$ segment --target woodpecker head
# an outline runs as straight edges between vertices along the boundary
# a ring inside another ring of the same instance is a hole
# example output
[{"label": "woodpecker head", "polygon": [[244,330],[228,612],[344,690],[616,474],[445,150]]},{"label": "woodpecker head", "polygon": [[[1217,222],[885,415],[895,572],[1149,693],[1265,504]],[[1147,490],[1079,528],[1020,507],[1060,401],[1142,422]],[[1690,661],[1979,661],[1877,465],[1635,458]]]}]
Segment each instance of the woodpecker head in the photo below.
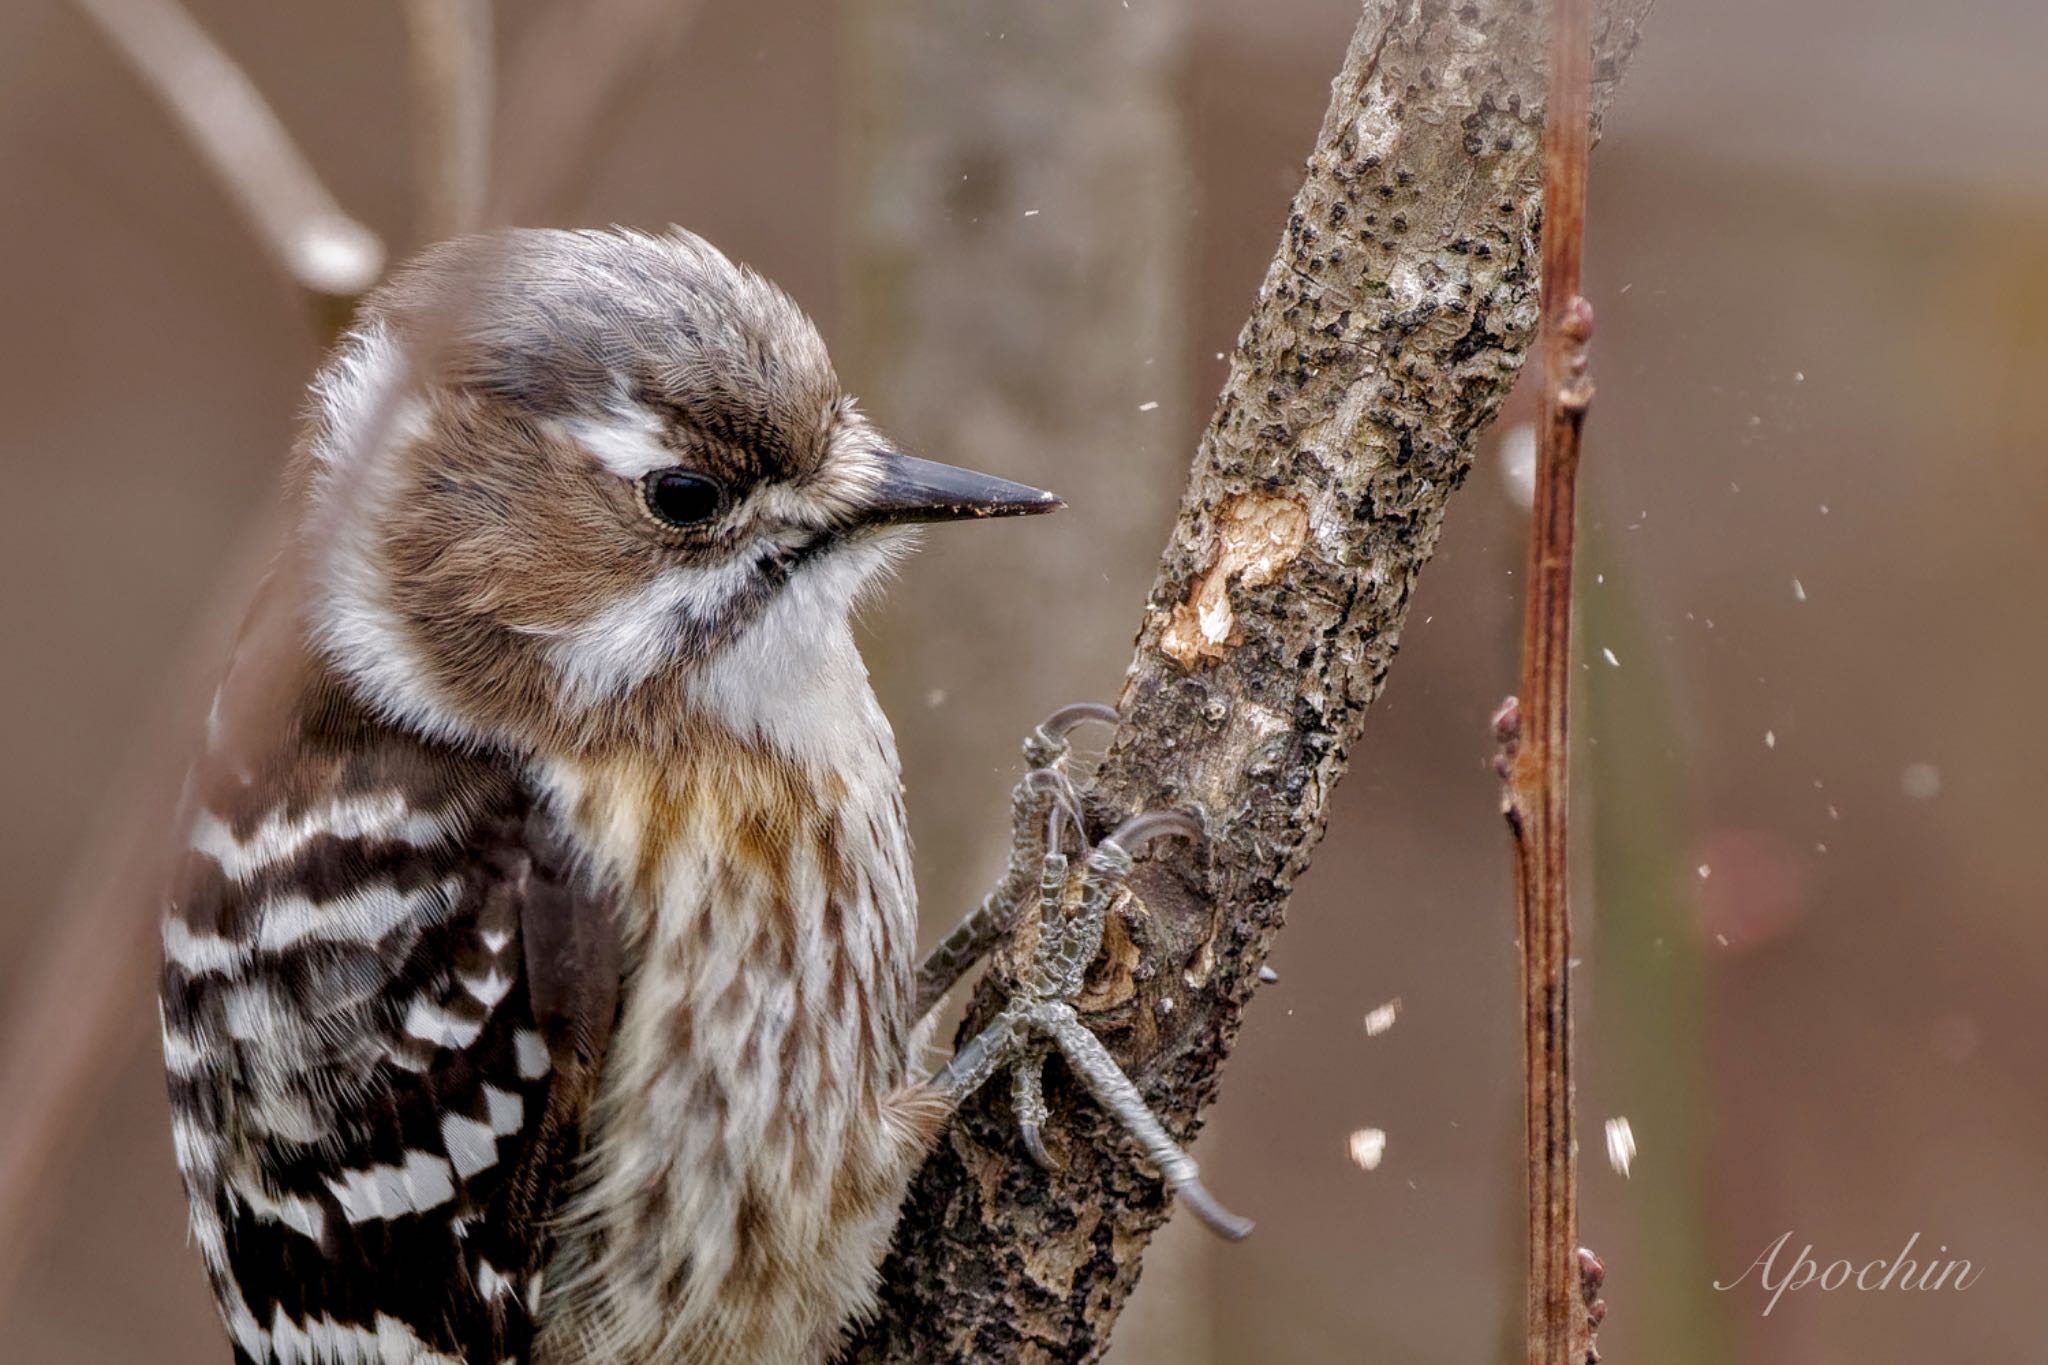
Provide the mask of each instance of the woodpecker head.
[{"label": "woodpecker head", "polygon": [[854,601],[903,544],[909,523],[1046,512],[1063,505],[1050,493],[897,453],[841,390],[814,325],[781,291],[690,233],[655,235],[621,231],[515,231],[447,243],[416,260],[366,303],[362,322],[318,380],[307,464],[313,637],[384,711],[433,732],[568,747],[644,737],[711,701],[743,709],[745,692],[801,689],[823,646],[843,640]]}]

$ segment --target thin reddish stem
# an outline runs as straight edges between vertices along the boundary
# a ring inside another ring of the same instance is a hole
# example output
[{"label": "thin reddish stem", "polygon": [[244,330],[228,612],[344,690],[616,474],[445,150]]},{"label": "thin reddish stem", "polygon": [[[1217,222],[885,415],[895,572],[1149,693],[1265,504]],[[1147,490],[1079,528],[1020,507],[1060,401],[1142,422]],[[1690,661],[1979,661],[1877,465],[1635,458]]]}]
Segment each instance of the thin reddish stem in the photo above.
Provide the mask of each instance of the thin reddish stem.
[{"label": "thin reddish stem", "polygon": [[1585,352],[1592,328],[1592,309],[1579,294],[1589,131],[1590,42],[1587,0],[1554,0],[1546,136],[1541,288],[1544,340],[1544,382],[1526,592],[1520,700],[1497,717],[1503,749],[1504,807],[1512,833],[1522,966],[1528,1202],[1527,1357],[1529,1365],[1582,1365],[1591,1355],[1590,1326],[1578,1252],[1576,1110],[1572,1063],[1571,941],[1567,869],[1568,712],[1575,493],[1582,424],[1592,395]]}]

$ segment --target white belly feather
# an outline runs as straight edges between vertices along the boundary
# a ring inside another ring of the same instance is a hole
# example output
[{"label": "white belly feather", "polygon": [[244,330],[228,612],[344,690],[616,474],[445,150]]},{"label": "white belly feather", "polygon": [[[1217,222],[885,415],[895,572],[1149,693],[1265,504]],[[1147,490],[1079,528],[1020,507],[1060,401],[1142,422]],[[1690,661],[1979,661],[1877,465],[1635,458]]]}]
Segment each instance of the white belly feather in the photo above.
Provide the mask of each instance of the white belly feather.
[{"label": "white belly feather", "polygon": [[639,761],[555,766],[546,774],[565,819],[624,887],[628,972],[619,1020],[589,1123],[586,1166],[565,1204],[546,1284],[539,1359],[547,1365],[796,1362],[824,1358],[847,1319],[863,1307],[922,1138],[888,1101],[912,1081],[908,1015],[916,917],[893,743],[863,678],[858,715],[847,716],[843,689],[834,727],[795,746],[724,734],[698,744],[658,773]]}]

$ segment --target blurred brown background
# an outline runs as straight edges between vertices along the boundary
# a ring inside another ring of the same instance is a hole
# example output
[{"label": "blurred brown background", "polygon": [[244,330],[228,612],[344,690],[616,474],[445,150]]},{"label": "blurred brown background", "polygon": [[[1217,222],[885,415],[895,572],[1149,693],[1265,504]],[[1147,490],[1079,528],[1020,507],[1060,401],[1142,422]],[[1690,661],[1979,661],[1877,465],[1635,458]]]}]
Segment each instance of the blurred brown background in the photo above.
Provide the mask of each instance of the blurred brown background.
[{"label": "blurred brown background", "polygon": [[[2048,663],[2048,404],[2048,11],[2033,0],[1666,3],[1653,17],[1594,161],[1588,291],[1600,315],[1585,491],[1582,731],[1584,1235],[1609,1261],[1609,1360],[1784,1363],[2037,1359],[2047,1345],[2048,880],[2039,849],[2048,738],[2032,695]],[[1021,0],[938,6],[701,0],[672,52],[634,79],[538,222],[687,224],[779,280],[813,312],[872,412],[913,448],[1056,486],[1074,506],[1059,520],[939,535],[872,620],[872,654],[905,749],[929,920],[947,922],[995,867],[1015,739],[1057,702],[1112,695],[1183,468],[1296,183],[1357,9],[1349,0],[1088,0],[1049,17]],[[1198,1152],[1221,1195],[1261,1224],[1249,1244],[1221,1249],[1170,1228],[1112,1356],[1121,1362],[1505,1361],[1516,1356],[1519,1119],[1510,901],[1485,722],[1513,676],[1520,518],[1491,439],[1417,598],[1406,641]],[[317,350],[304,307],[133,76],[61,0],[16,0],[0,9],[0,641],[0,993],[16,1000],[144,739],[203,606],[263,513]],[[20,1287],[0,1308],[0,1360],[36,1365],[225,1359],[176,1193],[145,994],[135,993],[131,1046],[72,1146]],[[395,7],[200,0],[193,9],[263,88],[344,204],[402,252],[414,246],[404,28]],[[1755,1283],[1716,1293],[1785,1232],[1822,1262],[1892,1256],[1911,1234],[1983,1269],[1967,1292],[1790,1293],[1767,1318]],[[1627,1179],[1604,1161],[1601,1124],[1626,1116],[1641,1150]],[[1389,1135],[1377,1169],[1352,1164],[1346,1138],[1367,1127]],[[531,0],[498,10],[508,53],[545,7]],[[1368,1037],[1365,1012],[1398,996],[1398,1023]]]}]

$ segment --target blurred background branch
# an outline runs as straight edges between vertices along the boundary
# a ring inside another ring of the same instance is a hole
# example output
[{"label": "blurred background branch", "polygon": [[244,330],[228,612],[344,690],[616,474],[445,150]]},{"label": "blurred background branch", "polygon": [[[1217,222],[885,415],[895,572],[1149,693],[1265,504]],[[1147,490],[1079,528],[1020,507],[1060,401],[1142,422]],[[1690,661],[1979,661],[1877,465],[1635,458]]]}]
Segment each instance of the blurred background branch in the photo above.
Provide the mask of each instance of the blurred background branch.
[{"label": "blurred background branch", "polygon": [[588,0],[578,4],[546,4],[530,15],[528,28],[507,68],[494,145],[489,223],[533,226],[555,222],[583,189],[592,164],[600,158],[629,99],[670,54],[696,15],[701,0]]},{"label": "blurred background branch", "polygon": [[[157,894],[169,862],[159,826],[175,800],[208,693],[235,636],[247,595],[276,555],[278,527],[270,518],[244,535],[153,704],[146,740],[130,758],[84,841],[87,851],[58,900],[0,1025],[0,1229],[0,1305],[5,1305],[47,1219],[68,1143],[140,1041],[134,999],[147,996],[155,961]],[[344,328],[357,300],[382,275],[387,253],[377,234],[345,214],[248,76],[175,0],[74,0],[162,103],[192,148],[210,166],[276,264],[311,297],[323,342]],[[491,26],[488,0],[408,0],[423,146],[419,192],[429,233],[457,232],[478,226],[488,161]]]},{"label": "blurred background branch", "polygon": [[376,233],[344,212],[259,91],[240,68],[176,0],[73,0],[151,91],[228,192],[257,237],[289,277],[317,299],[351,301],[380,278],[387,254]]},{"label": "blurred background branch", "polygon": [[[84,841],[87,850],[49,918],[0,1025],[0,1229],[0,1304],[6,1303],[47,1219],[67,1144],[139,1042],[139,1021],[128,1006],[147,991],[155,958],[155,890],[168,863],[156,825],[172,806],[212,680],[232,641],[246,593],[274,552],[275,528],[266,524],[245,537],[152,706],[148,740],[132,755]],[[277,267],[310,298],[323,337],[339,332],[358,297],[382,275],[387,251],[376,233],[345,213],[249,77],[176,0],[73,0],[130,66],[219,181]]]},{"label": "blurred background branch", "polygon": [[154,918],[170,862],[160,824],[174,806],[189,756],[200,742],[206,699],[235,638],[247,586],[257,581],[275,550],[274,528],[266,525],[242,538],[206,614],[196,623],[172,667],[162,671],[146,725],[147,739],[129,756],[82,840],[91,855],[79,860],[60,891],[0,1016],[0,1230],[0,1310],[5,1308],[24,1266],[37,1254],[78,1136],[127,1060],[142,1050],[146,1014],[135,1003],[152,998],[158,955]]},{"label": "blurred background branch", "polygon": [[[1627,1296],[1623,1311],[1639,1340],[1692,1342],[1699,1361],[1735,1360],[1728,1324],[1716,1311],[1713,1261],[1710,1168],[1713,1090],[1707,1060],[1712,1026],[1706,1004],[1709,963],[1686,891],[1697,871],[1687,864],[1685,832],[1697,822],[1680,779],[1694,741],[1656,651],[1655,615],[1624,576],[1622,556],[1611,531],[1602,537],[1597,505],[1588,504],[1581,517],[1575,656],[1600,662],[1579,706],[1572,762],[1583,779],[1573,795],[1592,836],[1583,844],[1592,877],[1593,943],[1602,985],[1583,1052],[1582,1073],[1607,1072],[1613,1093],[1627,1097],[1624,1119],[1655,1151],[1628,1175],[1629,1199],[1598,1212],[1600,1250],[1626,1247]],[[1601,649],[1632,662],[1627,686],[1612,686]]]},{"label": "blurred background branch", "polygon": [[483,226],[491,165],[491,124],[494,76],[494,27],[491,0],[404,0],[403,8],[409,30],[415,126],[419,128],[416,193],[420,234],[425,241],[435,241],[475,231]]},{"label": "blurred background branch", "polygon": [[[896,721],[905,736],[905,799],[918,842],[919,901],[934,933],[949,928],[1007,859],[1003,772],[1028,725],[1067,701],[1108,696],[1130,654],[1130,605],[1148,590],[1199,420],[1186,367],[1194,194],[1177,86],[1184,77],[1188,13],[1182,0],[1121,4],[1019,4],[1014,0],[863,0],[846,8],[850,80],[842,98],[851,253],[845,271],[849,340],[836,348],[849,385],[907,448],[989,469],[1023,471],[1072,500],[1062,515],[1031,525],[987,525],[972,537],[933,535],[897,585],[867,651],[880,686],[904,700]],[[1148,1264],[1144,1293],[1117,1331],[1117,1365],[1206,1365],[1215,1358],[1211,1326],[1186,1306],[1206,1301],[1216,1248],[1199,1228],[1174,1226]],[[999,625],[1050,605],[1052,619],[1028,631]]]}]

